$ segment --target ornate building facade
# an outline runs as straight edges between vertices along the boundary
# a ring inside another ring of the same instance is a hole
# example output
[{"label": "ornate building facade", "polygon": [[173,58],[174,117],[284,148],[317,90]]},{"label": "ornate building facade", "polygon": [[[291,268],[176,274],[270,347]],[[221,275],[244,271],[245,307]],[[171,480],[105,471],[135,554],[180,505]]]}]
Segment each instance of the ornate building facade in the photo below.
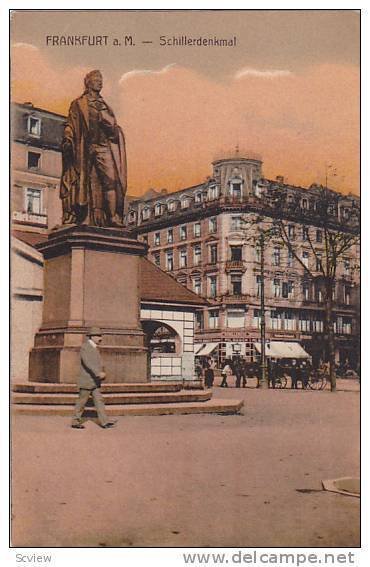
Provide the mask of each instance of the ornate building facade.
[{"label": "ornate building facade", "polygon": [[[266,244],[264,279],[266,310],[266,340],[299,342],[312,356],[316,363],[323,357],[324,309],[322,288],[306,275],[303,264],[318,274],[319,266],[315,265],[324,251],[323,232],[317,212],[320,188],[314,185],[309,188],[288,185],[280,175],[274,181],[263,178],[261,159],[242,157],[237,154],[233,157],[214,161],[212,175],[204,183],[172,193],[153,193],[130,202],[126,218],[128,229],[149,245],[149,259],[162,269],[170,273],[181,283],[208,301],[208,306],[197,314],[196,340],[199,345],[199,354],[213,354],[221,362],[226,358],[239,354],[251,361],[255,354],[254,344],[260,340],[261,310],[261,253],[256,244],[256,227],[248,221],[257,214],[262,224],[268,225],[273,215],[270,198],[274,193],[284,200],[284,207],[278,207],[280,214],[285,215],[290,238],[301,261],[277,238],[273,238]],[[356,364],[358,355],[359,246],[354,244],[338,262],[334,296],[334,324],[337,362]],[[357,196],[336,194],[337,205],[332,215],[338,225],[360,201]]]},{"label": "ornate building facade", "polygon": [[43,233],[61,222],[61,206],[59,196],[59,186],[61,170],[61,153],[60,146],[66,117],[34,106],[31,102],[22,104],[12,104],[12,143],[11,156],[12,174],[11,209],[12,225],[24,231]]}]

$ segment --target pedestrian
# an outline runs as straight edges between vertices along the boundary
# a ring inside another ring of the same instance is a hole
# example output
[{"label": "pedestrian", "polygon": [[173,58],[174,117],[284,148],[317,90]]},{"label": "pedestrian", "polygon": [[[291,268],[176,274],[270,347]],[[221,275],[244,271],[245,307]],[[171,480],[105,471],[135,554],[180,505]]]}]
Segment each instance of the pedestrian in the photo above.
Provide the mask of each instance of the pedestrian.
[{"label": "pedestrian", "polygon": [[83,344],[80,351],[80,373],[78,378],[79,396],[75,406],[72,422],[72,428],[83,429],[82,416],[86,405],[91,395],[92,396],[100,424],[102,428],[107,429],[113,427],[117,422],[109,419],[106,413],[102,394],[100,389],[101,383],[106,377],[102,364],[101,357],[98,347],[102,340],[102,331],[97,327],[92,327],[87,334],[87,339]]},{"label": "pedestrian", "polygon": [[207,388],[209,388],[213,387],[214,379],[214,366],[212,362],[212,359],[207,359],[207,364],[205,370],[205,384]]},{"label": "pedestrian", "polygon": [[293,359],[291,365],[290,376],[291,374],[291,389],[296,389],[298,388],[297,384],[298,376],[296,361],[297,360]]},{"label": "pedestrian", "polygon": [[240,388],[241,382],[242,369],[241,364],[239,357],[235,359],[233,367],[234,367],[234,372],[236,379],[235,386],[236,388]]},{"label": "pedestrian", "polygon": [[310,372],[309,365],[308,361],[303,360],[300,365],[300,369],[302,385],[302,389],[306,389],[308,385],[309,376]]},{"label": "pedestrian", "polygon": [[247,371],[245,359],[241,361],[240,369],[242,381],[242,384],[243,388],[246,388],[247,382]]},{"label": "pedestrian", "polygon": [[225,364],[221,372],[222,378],[221,387],[228,387],[227,378],[232,375],[232,370],[228,360],[227,361],[226,359]]},{"label": "pedestrian", "polygon": [[276,365],[275,361],[269,358],[268,358],[267,362],[268,372],[268,376],[269,388],[271,384],[271,388],[275,389],[276,379],[277,378]]}]

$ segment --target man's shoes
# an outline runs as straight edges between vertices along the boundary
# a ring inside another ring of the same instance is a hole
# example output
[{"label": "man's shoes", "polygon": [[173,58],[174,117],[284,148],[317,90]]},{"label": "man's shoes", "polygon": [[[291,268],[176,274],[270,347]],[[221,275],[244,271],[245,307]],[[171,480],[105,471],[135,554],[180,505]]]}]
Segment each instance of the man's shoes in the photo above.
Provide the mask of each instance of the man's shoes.
[{"label": "man's shoes", "polygon": [[72,424],[71,427],[73,428],[80,429],[84,429],[85,427],[84,425],[80,424]]},{"label": "man's shoes", "polygon": [[102,428],[107,429],[115,427],[117,422],[115,421],[113,422],[109,422],[101,426]]}]

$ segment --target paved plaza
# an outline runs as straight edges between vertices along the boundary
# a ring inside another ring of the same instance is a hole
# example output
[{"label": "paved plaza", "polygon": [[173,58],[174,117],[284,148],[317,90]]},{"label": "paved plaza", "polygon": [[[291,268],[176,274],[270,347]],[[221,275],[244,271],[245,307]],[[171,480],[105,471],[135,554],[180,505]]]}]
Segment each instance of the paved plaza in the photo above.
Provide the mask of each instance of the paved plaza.
[{"label": "paved plaza", "polygon": [[86,430],[73,430],[67,417],[14,416],[12,428],[13,546],[178,547],[248,547],[269,546],[342,547],[359,545],[359,521],[360,499],[323,491],[321,481],[325,479],[359,475],[359,385],[351,381],[338,381],[338,393],[305,391],[214,388],[214,397],[245,399],[243,415],[197,415],[120,418],[116,429],[104,430],[91,421],[86,422]]}]

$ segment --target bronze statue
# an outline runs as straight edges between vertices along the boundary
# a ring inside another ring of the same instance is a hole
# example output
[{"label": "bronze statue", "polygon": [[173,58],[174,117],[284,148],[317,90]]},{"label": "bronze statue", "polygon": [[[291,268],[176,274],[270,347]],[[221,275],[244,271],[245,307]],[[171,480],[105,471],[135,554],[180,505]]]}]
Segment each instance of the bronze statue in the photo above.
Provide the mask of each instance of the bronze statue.
[{"label": "bronze statue", "polygon": [[88,73],[84,80],[85,88],[84,93],[71,104],[62,142],[62,174],[60,192],[63,209],[63,224],[86,224],[96,226],[122,226],[124,199],[127,187],[127,172],[125,142],[122,130],[116,121],[113,111],[100,95],[103,84],[102,74],[97,69]]}]

